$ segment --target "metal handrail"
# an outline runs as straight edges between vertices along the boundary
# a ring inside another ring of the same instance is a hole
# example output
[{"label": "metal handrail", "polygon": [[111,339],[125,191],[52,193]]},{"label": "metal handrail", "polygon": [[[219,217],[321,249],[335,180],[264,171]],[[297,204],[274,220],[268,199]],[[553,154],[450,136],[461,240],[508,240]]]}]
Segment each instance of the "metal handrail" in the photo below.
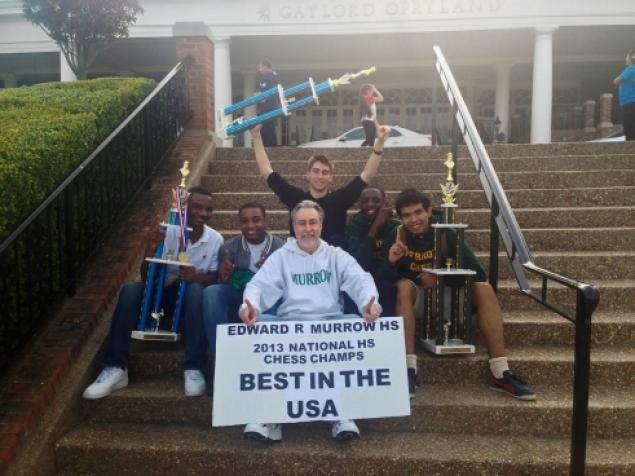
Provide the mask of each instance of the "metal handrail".
[{"label": "metal handrail", "polygon": [[96,247],[129,206],[134,198],[148,183],[148,179],[167,156],[183,132],[190,117],[187,67],[192,60],[188,59],[176,65],[132,113],[77,166],[6,238],[0,237],[0,368],[1,371],[51,310],[51,303],[56,302],[63,292],[73,295],[77,284],[77,277]]},{"label": "metal handrail", "polygon": [[[591,317],[599,302],[600,294],[596,287],[544,269],[536,265],[501,184],[452,73],[439,46],[434,46],[433,50],[436,57],[435,65],[454,113],[454,120],[461,133],[474,164],[492,212],[490,240],[490,280],[495,290],[497,286],[498,254],[498,238],[501,238],[511,264],[512,270],[522,293],[575,324],[574,371],[570,466],[570,475],[584,475],[586,452],[591,338]],[[575,315],[547,300],[549,282],[554,282],[576,291],[576,306]],[[541,288],[539,293],[534,292],[526,272],[541,276]]]}]

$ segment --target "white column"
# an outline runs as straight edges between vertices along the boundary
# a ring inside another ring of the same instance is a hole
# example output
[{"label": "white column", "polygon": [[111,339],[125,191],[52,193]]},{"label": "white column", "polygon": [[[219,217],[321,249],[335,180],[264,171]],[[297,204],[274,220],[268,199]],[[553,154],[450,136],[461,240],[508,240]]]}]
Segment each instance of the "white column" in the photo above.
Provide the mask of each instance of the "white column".
[{"label": "white column", "polygon": [[534,56],[532,90],[532,101],[531,124],[530,143],[551,143],[552,82],[552,68],[553,70],[552,59],[553,33],[556,28],[536,28],[535,32],[534,47]]},{"label": "white column", "polygon": [[67,61],[66,58],[62,52],[60,52],[60,81],[64,82],[69,81],[76,81],[77,78]]},{"label": "white column", "polygon": [[509,141],[510,107],[510,77],[511,65],[507,64],[499,64],[496,68],[496,79],[495,102],[495,117],[500,121],[499,132],[503,133],[505,138],[505,142]]},{"label": "white column", "polygon": [[[216,37],[213,39],[214,47],[214,99],[215,109],[223,108],[232,103],[231,63],[230,60],[230,37]],[[232,137],[222,140],[222,147],[233,147]]]},{"label": "white column", "polygon": [[[256,94],[256,86],[257,76],[255,71],[248,71],[243,73],[243,94],[245,99]],[[252,105],[237,113],[237,114],[241,114],[248,118],[253,117],[257,114],[257,105]],[[245,131],[244,136],[244,146],[248,148],[252,148],[252,138],[249,131]]]}]

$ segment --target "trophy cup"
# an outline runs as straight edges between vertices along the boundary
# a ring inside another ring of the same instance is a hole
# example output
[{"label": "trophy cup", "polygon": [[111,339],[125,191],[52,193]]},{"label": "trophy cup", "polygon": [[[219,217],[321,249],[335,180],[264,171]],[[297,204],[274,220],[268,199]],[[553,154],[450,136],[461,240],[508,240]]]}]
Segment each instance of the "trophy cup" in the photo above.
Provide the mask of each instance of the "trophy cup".
[{"label": "trophy cup", "polygon": [[170,211],[168,223],[161,223],[160,227],[165,236],[157,246],[153,258],[146,258],[148,265],[145,290],[139,318],[136,329],[131,332],[131,337],[138,340],[147,340],[177,342],[181,336],[178,332],[184,305],[184,298],[188,283],[184,280],[179,281],[177,294],[170,330],[164,330],[160,328],[161,320],[166,317],[164,298],[164,288],[168,266],[194,266],[189,262],[186,251],[188,235],[191,230],[187,226],[187,178],[189,174],[189,162],[185,161],[180,171],[182,178],[180,183],[173,191],[173,203]]},{"label": "trophy cup", "polygon": [[446,183],[441,185],[442,197],[443,222],[431,225],[434,232],[435,262],[434,268],[422,270],[436,276],[437,286],[425,290],[424,296],[425,320],[423,328],[423,336],[419,341],[425,349],[436,354],[470,354],[475,352],[474,339],[475,320],[472,313],[471,296],[471,289],[476,271],[461,268],[464,232],[468,225],[454,223],[454,215],[457,207],[455,195],[460,187],[453,182],[452,172],[454,167],[453,155],[449,152],[444,163],[448,170]]},{"label": "trophy cup", "polygon": [[[319,105],[319,95],[327,90],[334,91],[338,86],[347,85],[353,80],[361,76],[368,76],[376,71],[375,66],[355,73],[347,73],[334,80],[330,78],[316,85],[311,77],[306,81],[295,85],[285,90],[280,84],[276,86],[238,102],[217,111],[217,123],[219,127],[219,136],[223,139],[240,133],[257,125],[277,118],[284,115],[288,116],[292,111],[311,104]],[[272,96],[278,96],[281,107],[247,119],[240,117],[233,119],[232,114],[249,106],[262,101]],[[297,99],[291,95],[306,91],[311,93],[301,98]]]}]

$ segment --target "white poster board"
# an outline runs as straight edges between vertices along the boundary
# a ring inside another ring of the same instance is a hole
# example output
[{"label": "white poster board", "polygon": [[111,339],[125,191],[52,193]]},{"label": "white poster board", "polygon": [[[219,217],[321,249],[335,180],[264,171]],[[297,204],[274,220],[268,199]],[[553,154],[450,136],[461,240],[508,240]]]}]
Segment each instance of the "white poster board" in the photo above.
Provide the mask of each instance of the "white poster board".
[{"label": "white poster board", "polygon": [[224,426],[250,423],[282,423],[308,421],[403,416],[410,414],[410,402],[408,390],[402,317],[379,318],[371,324],[361,319],[322,321],[284,321],[255,324],[251,329],[242,324],[218,325],[217,330],[217,343],[213,403],[213,426]]}]

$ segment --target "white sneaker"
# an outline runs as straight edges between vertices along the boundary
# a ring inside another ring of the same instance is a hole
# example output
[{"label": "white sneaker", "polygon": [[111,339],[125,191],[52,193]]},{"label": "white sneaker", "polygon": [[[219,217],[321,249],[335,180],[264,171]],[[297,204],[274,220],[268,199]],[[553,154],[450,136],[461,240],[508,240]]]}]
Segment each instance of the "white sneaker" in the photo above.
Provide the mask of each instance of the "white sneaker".
[{"label": "white sneaker", "polygon": [[260,441],[282,441],[282,424],[273,424],[251,423],[246,425],[243,434],[245,438]]},{"label": "white sneaker", "polygon": [[360,432],[357,426],[353,420],[340,420],[334,422],[332,426],[331,433],[333,438],[339,441],[346,441],[354,439],[358,439],[360,436]]},{"label": "white sneaker", "polygon": [[117,367],[105,367],[94,382],[89,386],[87,387],[83,393],[83,398],[88,399],[97,399],[105,397],[114,391],[126,387],[128,384],[128,370]]},{"label": "white sneaker", "polygon": [[200,396],[204,395],[206,388],[206,382],[204,376],[202,372],[198,370],[184,370],[184,391],[186,396]]}]

